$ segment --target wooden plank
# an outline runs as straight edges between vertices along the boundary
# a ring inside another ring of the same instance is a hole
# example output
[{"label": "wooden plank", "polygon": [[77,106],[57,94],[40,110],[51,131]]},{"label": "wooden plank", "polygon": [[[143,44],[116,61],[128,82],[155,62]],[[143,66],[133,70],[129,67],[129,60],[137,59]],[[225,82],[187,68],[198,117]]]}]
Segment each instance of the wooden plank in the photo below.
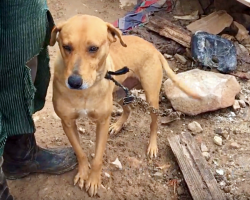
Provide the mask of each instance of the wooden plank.
[{"label": "wooden plank", "polygon": [[162,36],[169,38],[186,47],[190,48],[191,38],[192,33],[185,29],[184,29],[181,27],[174,24],[166,19],[163,18],[158,16],[155,16],[150,19],[149,23],[145,25],[146,28],[152,31],[156,32]]},{"label": "wooden plank", "polygon": [[199,200],[203,199],[210,200],[226,200],[224,193],[220,190],[219,186],[214,177],[210,169],[198,146],[195,142],[193,138],[190,133],[185,132],[185,133],[168,138],[171,148],[176,158],[182,172],[191,194],[194,200]]},{"label": "wooden plank", "polygon": [[207,32],[211,34],[218,34],[222,31],[227,27],[228,27],[232,24],[233,20],[233,19],[227,12],[223,10],[218,10],[220,11],[216,11],[194,22],[193,22],[187,26],[187,29],[191,31],[194,33],[197,31],[203,31]]}]

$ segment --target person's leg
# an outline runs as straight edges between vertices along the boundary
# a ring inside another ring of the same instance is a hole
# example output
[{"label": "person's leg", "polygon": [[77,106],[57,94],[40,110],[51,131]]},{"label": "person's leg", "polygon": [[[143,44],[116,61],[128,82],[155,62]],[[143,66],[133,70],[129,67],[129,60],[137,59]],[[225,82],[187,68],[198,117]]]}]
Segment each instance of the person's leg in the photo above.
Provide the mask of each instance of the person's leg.
[{"label": "person's leg", "polygon": [[[68,171],[72,169],[76,166],[77,162],[72,148],[45,149],[41,148],[37,146],[34,134],[25,134],[8,137],[6,142],[3,155],[4,159],[3,170],[7,179],[15,179],[24,177],[31,173],[38,172],[42,172],[54,174],[61,174]],[[38,64],[37,57],[35,57],[25,64],[31,69],[31,76],[33,83],[38,75],[37,76],[37,72]]]}]

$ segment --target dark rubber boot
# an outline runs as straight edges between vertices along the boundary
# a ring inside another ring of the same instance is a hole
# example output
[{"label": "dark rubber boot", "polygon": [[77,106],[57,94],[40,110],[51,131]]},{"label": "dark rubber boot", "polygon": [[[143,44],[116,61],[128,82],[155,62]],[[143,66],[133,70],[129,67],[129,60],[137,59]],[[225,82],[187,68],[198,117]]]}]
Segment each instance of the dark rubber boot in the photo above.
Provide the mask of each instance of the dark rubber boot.
[{"label": "dark rubber boot", "polygon": [[3,159],[3,157],[0,157],[0,200],[13,200],[13,199],[12,195],[10,195],[8,186],[6,181],[5,176],[2,169]]},{"label": "dark rubber boot", "polygon": [[32,173],[42,173],[57,174],[61,174],[74,169],[77,164],[76,157],[72,148],[44,149],[38,146],[37,146],[34,134],[25,134],[23,135],[13,136],[8,138],[6,142],[3,157],[4,158],[3,169],[5,175],[7,179],[16,179],[24,177]]}]

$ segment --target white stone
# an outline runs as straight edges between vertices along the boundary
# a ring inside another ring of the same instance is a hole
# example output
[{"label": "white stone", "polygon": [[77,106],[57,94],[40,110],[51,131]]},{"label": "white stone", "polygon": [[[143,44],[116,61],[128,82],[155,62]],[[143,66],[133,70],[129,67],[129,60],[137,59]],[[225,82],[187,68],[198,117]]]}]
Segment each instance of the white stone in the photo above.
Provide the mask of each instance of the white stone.
[{"label": "white stone", "polygon": [[165,93],[172,105],[175,110],[179,111],[188,115],[196,115],[202,113],[232,106],[234,103],[236,94],[240,93],[241,87],[235,77],[231,75],[227,75],[219,73],[205,71],[197,69],[195,69],[177,74],[178,79],[184,83],[188,87],[201,96],[201,100],[193,99],[195,98],[190,97],[173,84],[173,82],[169,79],[164,82]]},{"label": "white stone", "polygon": [[188,124],[188,129],[194,133],[199,133],[203,131],[203,130],[201,126],[198,122],[194,121]]},{"label": "white stone", "polygon": [[184,56],[177,54],[174,55],[174,56],[176,59],[178,61],[182,64],[186,64],[187,62],[186,58]]},{"label": "white stone", "polygon": [[224,170],[222,169],[216,169],[216,173],[221,176],[225,175],[224,174]]},{"label": "white stone", "polygon": [[230,144],[230,148],[233,149],[239,149],[240,147],[240,146],[237,142],[233,142]]},{"label": "white stone", "polygon": [[221,146],[222,146],[222,138],[218,136],[214,136],[214,139],[213,140],[216,145]]},{"label": "white stone", "polygon": [[235,100],[233,106],[233,108],[235,111],[240,109],[241,107],[238,101],[239,100]]},{"label": "white stone", "polygon": [[111,162],[111,163],[121,170],[122,170],[122,165],[118,158],[115,158],[117,159],[113,162]]},{"label": "white stone", "polygon": [[173,56],[168,54],[164,54],[164,57],[167,59],[169,59],[173,57]]},{"label": "white stone", "polygon": [[238,100],[238,104],[239,102],[240,107],[245,108],[246,106],[246,104],[244,100]]},{"label": "white stone", "polygon": [[84,128],[80,127],[79,126],[79,130],[80,134],[85,134],[86,130]]},{"label": "white stone", "polygon": [[106,177],[110,178],[110,174],[106,172],[104,173]]},{"label": "white stone", "polygon": [[204,143],[201,143],[201,151],[204,152],[208,152],[209,151],[207,147]]},{"label": "white stone", "polygon": [[210,154],[207,152],[202,152],[202,154],[207,161],[210,159]]}]

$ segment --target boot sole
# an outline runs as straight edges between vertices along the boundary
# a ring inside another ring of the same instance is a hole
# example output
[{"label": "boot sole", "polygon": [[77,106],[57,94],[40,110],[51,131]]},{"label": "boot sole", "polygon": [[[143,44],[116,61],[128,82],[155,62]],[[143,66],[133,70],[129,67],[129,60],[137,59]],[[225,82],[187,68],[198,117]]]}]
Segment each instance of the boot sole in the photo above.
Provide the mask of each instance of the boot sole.
[{"label": "boot sole", "polygon": [[30,172],[18,174],[13,174],[5,172],[4,174],[5,174],[6,179],[10,180],[14,180],[19,179],[26,177],[31,174],[40,173],[47,174],[56,175],[60,175],[67,172],[71,171],[76,168],[77,163],[75,164],[70,167],[60,171],[55,172],[41,171]]}]

